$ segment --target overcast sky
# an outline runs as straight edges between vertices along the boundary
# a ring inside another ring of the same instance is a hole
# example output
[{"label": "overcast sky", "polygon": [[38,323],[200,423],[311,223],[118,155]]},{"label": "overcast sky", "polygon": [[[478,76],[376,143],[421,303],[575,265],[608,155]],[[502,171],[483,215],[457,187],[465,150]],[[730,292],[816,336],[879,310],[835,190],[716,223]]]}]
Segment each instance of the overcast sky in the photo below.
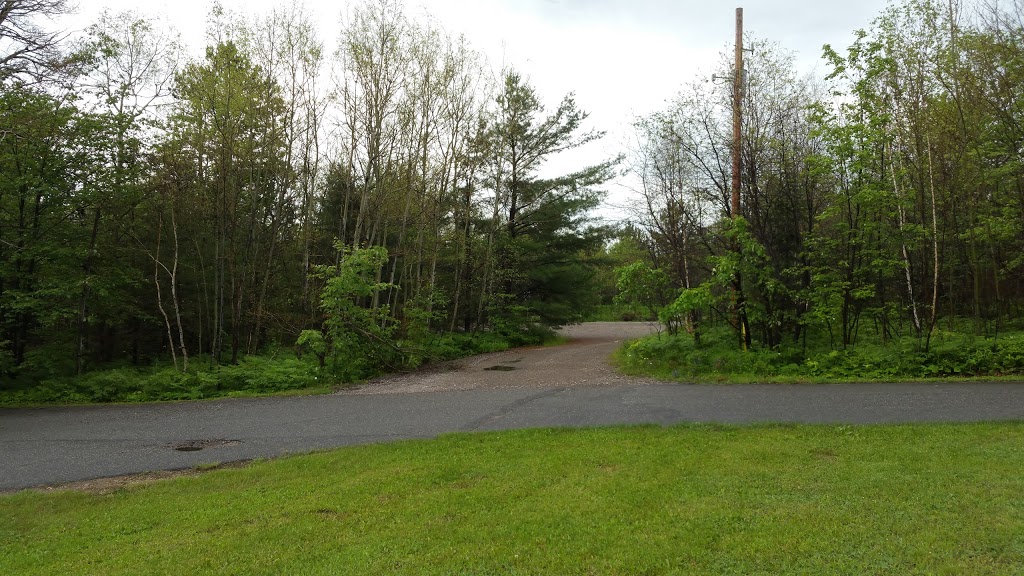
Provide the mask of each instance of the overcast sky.
[{"label": "overcast sky", "polygon": [[[742,3],[747,35],[772,41],[796,53],[801,72],[825,71],[820,62],[822,44],[829,43],[842,52],[857,29],[866,28],[886,5],[886,0],[833,1],[829,0],[749,0],[727,4],[709,0],[404,0],[411,14],[430,13],[450,32],[465,35],[474,48],[486,54],[495,70],[509,64],[528,77],[546,102],[553,106],[567,92],[574,92],[581,108],[590,112],[593,127],[609,131],[609,137],[589,154],[616,155],[633,118],[660,109],[683,85],[696,79],[699,73],[709,73],[721,52],[730,50],[734,36],[735,8]],[[210,2],[199,0],[151,0],[140,9],[138,0],[79,0],[80,11],[71,26],[85,28],[105,6],[115,11],[135,8],[145,14],[161,14],[181,32],[194,54],[204,45],[205,22]],[[324,43],[332,47],[345,0],[306,0],[305,5],[319,20]],[[248,15],[269,12],[280,0],[221,0],[224,7]]]}]

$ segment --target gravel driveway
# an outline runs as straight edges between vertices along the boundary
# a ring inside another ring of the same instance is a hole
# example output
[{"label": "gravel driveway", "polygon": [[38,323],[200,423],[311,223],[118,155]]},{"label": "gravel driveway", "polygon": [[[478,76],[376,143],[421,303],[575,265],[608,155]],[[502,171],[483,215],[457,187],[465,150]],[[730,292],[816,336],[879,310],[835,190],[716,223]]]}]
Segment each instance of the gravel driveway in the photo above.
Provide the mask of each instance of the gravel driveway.
[{"label": "gravel driveway", "polygon": [[515,388],[601,386],[654,382],[618,374],[606,360],[625,340],[640,338],[658,330],[659,324],[646,322],[593,322],[564,328],[559,332],[570,339],[569,343],[561,346],[520,348],[502,352],[485,354],[449,362],[415,373],[380,378],[356,389],[343,391],[338,394],[382,394],[415,393],[466,390],[486,388]]}]

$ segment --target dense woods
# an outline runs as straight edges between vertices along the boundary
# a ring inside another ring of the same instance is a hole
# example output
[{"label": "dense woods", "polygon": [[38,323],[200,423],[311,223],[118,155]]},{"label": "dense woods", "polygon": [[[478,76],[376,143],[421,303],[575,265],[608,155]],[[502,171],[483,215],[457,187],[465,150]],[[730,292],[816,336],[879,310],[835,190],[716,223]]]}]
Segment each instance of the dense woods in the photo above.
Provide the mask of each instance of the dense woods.
[{"label": "dense woods", "polygon": [[733,331],[738,347],[807,349],[809,339],[841,351],[869,339],[885,342],[911,338],[921,351],[942,331],[991,336],[1020,325],[1024,284],[1024,6],[910,0],[892,5],[848,47],[825,47],[828,79],[802,76],[783,47],[753,38],[744,91],[742,215],[730,214],[731,90],[721,83],[688,83],[666,109],[636,121],[637,145],[622,162],[638,183],[632,219],[616,232],[590,218],[621,161],[617,158],[552,176],[547,160],[600,138],[570,94],[549,108],[522,71],[493,72],[479,53],[426,17],[414,17],[396,0],[369,0],[345,9],[333,54],[326,49],[309,14],[292,7],[249,19],[213,8],[203,57],[190,59],[174,32],[137,14],[106,14],[78,38],[47,31],[45,16],[65,12],[63,0],[6,0],[0,16],[0,374],[12,386],[119,365],[169,364],[183,375],[201,366],[233,366],[250,356],[287,349],[348,380],[438,357],[441,335],[491,337],[512,344],[540,341],[546,328],[579,321],[608,291],[611,263],[618,263],[619,299],[642,302],[674,332],[700,337],[722,327]]},{"label": "dense woods", "polygon": [[[661,298],[659,311],[669,330],[684,329],[698,340],[705,325],[729,326],[742,344],[744,323],[754,344],[775,350],[807,350],[809,340],[825,340],[832,350],[844,350],[862,342],[895,342],[910,338],[916,352],[927,353],[935,335],[959,332],[989,338],[1019,327],[1024,293],[1024,139],[1021,92],[1024,69],[1024,6],[912,0],[890,6],[847,48],[825,46],[828,78],[801,77],[784,48],[756,39],[744,74],[741,217],[730,222],[731,95],[725,86],[696,82],[683,89],[671,106],[636,123],[640,143],[630,162],[642,184],[629,239],[646,249],[648,264],[623,271],[620,281],[634,299],[651,296],[630,285],[643,275],[662,271],[677,290]],[[731,62],[717,72],[719,77],[732,75]],[[798,364],[807,357],[794,353],[789,359]],[[1006,370],[1023,368],[1012,361]]]},{"label": "dense woods", "polygon": [[[360,3],[345,12],[335,54],[327,53],[308,14],[290,7],[249,20],[213,7],[204,57],[190,60],[174,34],[137,14],[106,14],[83,37],[64,40],[41,33],[42,15],[32,2],[12,1],[20,10],[7,17],[0,125],[0,369],[7,377],[35,379],[82,372],[112,363],[168,361],[185,373],[201,357],[205,364],[230,364],[277,347],[315,354],[350,378],[421,361],[434,334],[487,332],[513,343],[542,339],[544,327],[579,321],[590,298],[591,255],[600,251],[608,231],[590,224],[586,212],[600,202],[599,186],[613,175],[611,161],[553,178],[539,170],[548,157],[601,137],[583,127],[586,117],[569,95],[550,111],[526,78],[511,69],[494,74],[471,48],[427,19],[412,19],[400,4],[387,0]],[[39,49],[10,30],[39,30]],[[39,4],[59,12],[62,3]]]}]

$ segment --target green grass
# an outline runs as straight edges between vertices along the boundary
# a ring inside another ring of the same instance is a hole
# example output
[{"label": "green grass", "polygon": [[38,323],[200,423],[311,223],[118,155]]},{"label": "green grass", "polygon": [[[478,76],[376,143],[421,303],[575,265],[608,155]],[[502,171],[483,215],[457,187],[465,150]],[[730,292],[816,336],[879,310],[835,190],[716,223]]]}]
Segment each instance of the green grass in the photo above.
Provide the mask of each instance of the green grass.
[{"label": "green grass", "polygon": [[698,426],[516,431],[359,447],[266,462],[97,495],[72,492],[24,492],[0,497],[0,574],[955,574],[1021,574],[1024,568],[1024,423],[993,423],[964,425],[848,426]]}]

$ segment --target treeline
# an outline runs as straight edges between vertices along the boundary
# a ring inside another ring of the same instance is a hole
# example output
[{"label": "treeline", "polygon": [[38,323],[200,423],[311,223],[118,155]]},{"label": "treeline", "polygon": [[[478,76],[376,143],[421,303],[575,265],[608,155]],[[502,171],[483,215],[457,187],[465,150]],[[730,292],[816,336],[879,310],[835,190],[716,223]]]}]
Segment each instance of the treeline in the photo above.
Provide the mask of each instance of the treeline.
[{"label": "treeline", "polygon": [[[741,215],[730,219],[732,102],[730,85],[698,82],[683,90],[667,109],[637,122],[638,145],[630,161],[643,186],[626,240],[646,249],[648,264],[623,269],[619,278],[626,297],[655,304],[670,330],[685,330],[699,338],[708,325],[731,326],[739,344],[778,348],[826,338],[833,348],[846,348],[867,338],[883,342],[911,336],[925,351],[936,332],[957,330],[990,337],[1020,323],[1024,294],[1024,34],[1024,3],[961,4],[957,1],[911,0],[889,6],[847,49],[825,47],[829,75],[823,82],[797,74],[791,56],[771,42],[755,41],[747,60],[743,97]],[[716,75],[732,78],[731,62],[726,61]]]},{"label": "treeline", "polygon": [[607,231],[591,224],[586,213],[601,200],[597,187],[612,176],[613,161],[554,178],[542,178],[537,171],[550,156],[600,137],[582,129],[586,116],[569,96],[551,111],[521,74],[505,70],[497,80],[479,54],[426,18],[414,19],[394,0],[368,0],[345,13],[335,54],[327,53],[307,12],[287,7],[264,17],[242,18],[213,7],[204,57],[191,61],[175,35],[159,23],[133,14],[106,14],[81,37],[68,38],[46,31],[44,16],[64,12],[63,0],[13,0],[0,16],[0,338],[0,372],[7,378],[36,379],[124,361],[140,364],[167,357],[182,371],[198,356],[213,363],[230,363],[273,346],[293,347],[298,337],[317,354],[352,352],[350,337],[384,347],[443,331],[489,331],[513,341],[536,337],[538,328],[577,321],[590,298],[589,279]]}]

